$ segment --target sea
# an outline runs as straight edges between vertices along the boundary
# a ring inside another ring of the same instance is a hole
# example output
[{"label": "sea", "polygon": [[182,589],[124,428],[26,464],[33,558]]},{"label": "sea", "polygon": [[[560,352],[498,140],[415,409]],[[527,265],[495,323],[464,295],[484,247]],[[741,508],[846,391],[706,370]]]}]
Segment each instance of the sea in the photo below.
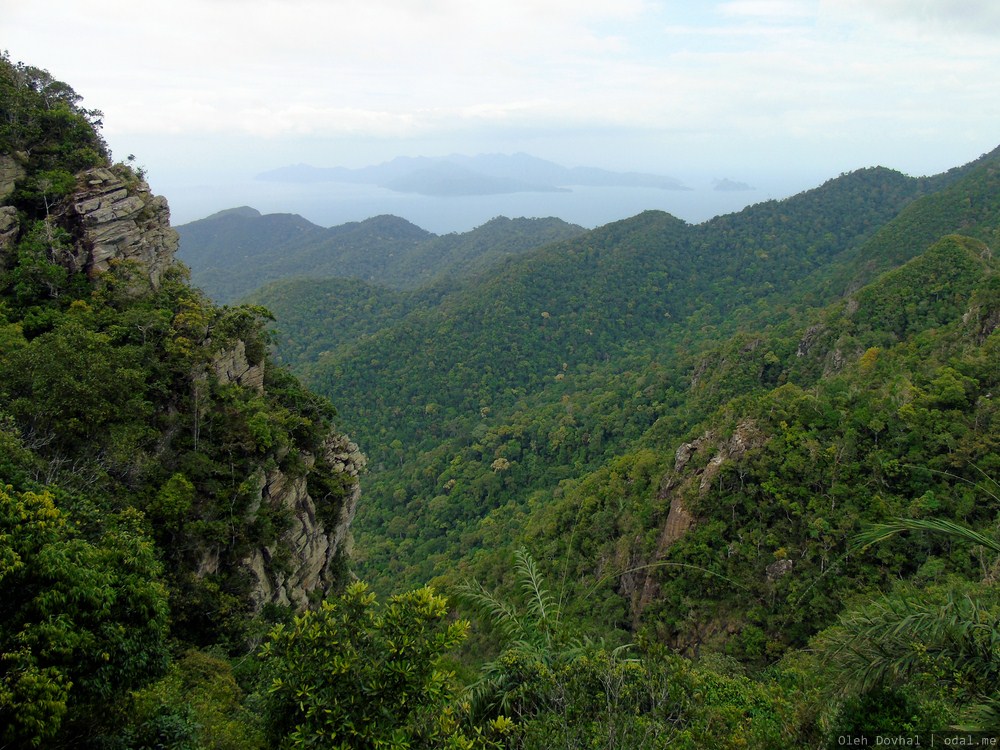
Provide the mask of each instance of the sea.
[{"label": "sea", "polygon": [[395,192],[375,186],[339,183],[278,183],[249,179],[230,183],[174,184],[152,184],[154,191],[168,197],[174,226],[203,218],[222,210],[248,205],[263,213],[295,213],[320,226],[329,227],[385,214],[395,215],[435,234],[462,233],[479,226],[498,216],[535,218],[556,217],[589,229],[633,216],[647,210],[665,211],[691,224],[698,224],[719,215],[737,212],[749,205],[799,192],[790,186],[757,186],[748,190],[715,190],[710,182],[684,191],[646,188],[570,186],[567,192],[546,192],[475,196],[439,197]]}]

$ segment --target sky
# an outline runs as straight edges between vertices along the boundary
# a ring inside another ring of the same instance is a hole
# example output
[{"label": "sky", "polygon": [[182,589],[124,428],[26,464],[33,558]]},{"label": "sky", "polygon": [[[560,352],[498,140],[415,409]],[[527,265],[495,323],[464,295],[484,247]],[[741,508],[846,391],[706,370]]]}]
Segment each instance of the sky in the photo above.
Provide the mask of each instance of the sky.
[{"label": "sky", "polygon": [[915,175],[936,173],[971,160],[1000,144],[1000,2],[993,0],[363,0],[49,0],[0,0],[0,45],[12,59],[46,69],[104,112],[104,134],[117,160],[134,153],[156,191],[169,197],[177,221],[193,220],[238,199],[254,174],[290,163],[358,167],[401,156],[525,152],[563,164],[672,175],[694,186],[727,177],[789,195],[856,168],[882,165]]}]

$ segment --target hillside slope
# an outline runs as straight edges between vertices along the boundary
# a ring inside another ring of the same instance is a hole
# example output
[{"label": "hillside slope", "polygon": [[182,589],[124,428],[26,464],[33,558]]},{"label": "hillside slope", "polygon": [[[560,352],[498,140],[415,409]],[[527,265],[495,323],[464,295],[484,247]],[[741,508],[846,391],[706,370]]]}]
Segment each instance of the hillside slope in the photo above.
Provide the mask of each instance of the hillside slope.
[{"label": "hillside slope", "polygon": [[555,219],[508,219],[501,216],[467,233],[437,236],[395,216],[381,216],[324,229],[296,215],[281,214],[263,215],[251,208],[233,209],[178,227],[181,240],[179,258],[191,267],[193,282],[220,303],[242,298],[267,282],[295,277],[314,279],[328,277],[351,278],[401,289],[413,288],[442,276],[466,276],[512,255],[584,232],[583,228]]},{"label": "hillside slope", "polygon": [[[368,502],[359,515],[359,571],[376,582],[403,576],[422,581],[478,558],[480,546],[507,548],[506,540],[520,538],[565,483],[629,458],[648,431],[658,436],[651,448],[659,457],[672,456],[683,438],[730,400],[760,394],[785,383],[809,384],[834,373],[868,349],[917,335],[900,315],[921,320],[922,302],[914,310],[901,298],[869,306],[872,286],[852,297],[882,336],[852,345],[842,329],[823,323],[858,267],[858,258],[912,256],[905,216],[918,226],[927,220],[918,206],[934,207],[941,196],[978,195],[995,206],[998,192],[982,187],[983,176],[995,169],[995,159],[936,178],[917,180],[884,169],[862,170],[784,202],[768,203],[693,228],[657,212],[645,214],[508,262],[441,297],[439,303],[383,320],[388,326],[344,345],[327,347],[314,365],[302,360],[297,366],[314,386],[336,399],[344,419],[369,447],[373,460]],[[942,264],[939,282],[911,282],[953,297],[939,323],[960,315],[972,292]],[[991,209],[984,207],[979,222],[952,215],[975,237],[989,237],[996,227]],[[666,473],[659,460],[642,462],[655,491],[656,472]],[[634,627],[627,606],[613,619],[616,627]],[[883,227],[898,227],[896,244],[887,241]],[[824,359],[795,355],[800,350],[824,353]],[[651,526],[633,533],[651,535]]]}]

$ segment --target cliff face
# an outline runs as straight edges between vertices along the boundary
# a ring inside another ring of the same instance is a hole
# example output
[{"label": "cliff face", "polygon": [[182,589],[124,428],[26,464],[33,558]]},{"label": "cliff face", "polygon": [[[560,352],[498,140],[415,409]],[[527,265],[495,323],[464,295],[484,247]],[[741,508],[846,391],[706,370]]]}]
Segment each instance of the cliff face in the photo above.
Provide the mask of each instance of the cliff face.
[{"label": "cliff face", "polygon": [[[313,596],[327,593],[337,582],[351,545],[350,527],[360,495],[358,479],[366,459],[346,436],[331,430],[318,451],[299,444],[275,443],[243,483],[258,487],[243,520],[248,527],[280,517],[284,522],[270,539],[251,548],[227,549],[225,541],[206,544],[193,558],[194,575],[201,580],[237,565],[250,584],[249,599],[256,610],[268,602],[304,608]],[[134,296],[159,290],[169,270],[176,265],[177,233],[170,225],[167,200],[151,193],[148,184],[124,165],[108,166],[87,169],[76,175],[76,188],[46,208],[45,223],[72,238],[51,251],[50,259],[72,274],[83,274],[94,283],[110,270],[127,263],[138,283],[128,292]],[[201,325],[201,333],[190,336],[192,345],[210,354],[191,369],[178,394],[165,394],[165,409],[174,410],[170,403],[189,398],[185,388],[196,394],[231,389],[246,393],[244,400],[266,400],[266,362],[258,341],[253,358],[248,355],[248,343],[237,334],[213,341],[209,324]],[[16,158],[3,155],[0,159],[0,260],[5,249],[12,263],[22,230],[14,203],[17,188],[31,178]],[[276,468],[291,450],[300,458],[293,473]],[[184,429],[177,426],[159,440],[161,453]],[[192,507],[209,508],[218,498],[193,498]],[[181,315],[176,315],[172,331],[179,330]],[[331,485],[341,492],[325,493]],[[219,403],[207,408],[230,408]],[[205,301],[206,309],[218,311]]]},{"label": "cliff face", "polygon": [[165,197],[152,195],[146,181],[132,179],[127,182],[122,174],[106,168],[95,168],[79,175],[79,187],[69,204],[66,219],[73,227],[78,240],[79,255],[74,260],[78,266],[75,270],[84,270],[92,277],[107,270],[116,261],[134,261],[144,269],[154,289],[158,287],[164,271],[173,264],[179,241],[177,232],[169,226],[169,209]]},{"label": "cliff face", "polygon": [[[350,554],[351,540],[349,531],[360,496],[358,477],[367,462],[357,447],[343,435],[330,435],[324,445],[324,459],[339,472],[346,473],[351,479],[346,496],[332,500],[313,498],[308,491],[307,477],[292,478],[278,469],[261,475],[259,495],[254,512],[265,504],[290,512],[292,522],[275,545],[254,549],[244,562],[254,581],[253,592],[254,602],[259,607],[267,602],[306,608],[312,592],[324,592],[337,583],[337,563]],[[320,513],[324,502],[332,504],[327,513]],[[321,516],[333,519],[325,523]]]},{"label": "cliff face", "polygon": [[[359,478],[368,460],[345,434],[330,432],[323,442],[319,456],[304,454],[305,474],[293,476],[280,469],[260,470],[256,477],[256,491],[247,513],[251,517],[262,512],[283,514],[290,522],[274,543],[254,548],[241,562],[251,580],[251,598],[256,610],[269,603],[306,608],[312,595],[327,593],[338,581],[338,565],[348,557],[353,543],[350,529],[361,494]],[[208,367],[220,383],[236,385],[264,393],[264,364],[251,364],[247,359],[245,342],[238,340],[232,345],[218,352]],[[319,472],[318,466],[340,478],[345,491],[335,497],[322,497],[310,490],[310,479]],[[219,552],[217,548],[206,551],[198,567],[201,577],[218,572]]]},{"label": "cliff face", "polygon": [[656,546],[651,559],[635,565],[636,571],[622,577],[621,592],[629,596],[631,600],[633,620],[637,625],[645,607],[660,597],[660,587],[655,565],[665,559],[671,546],[684,536],[698,521],[687,506],[687,499],[707,493],[723,465],[740,462],[748,451],[754,450],[767,443],[767,437],[752,420],[747,419],[740,422],[730,436],[724,439],[710,431],[690,442],[682,444],[676,451],[673,471],[662,477],[658,498],[661,502],[669,501],[669,511],[658,536]]},{"label": "cliff face", "polygon": [[[0,204],[4,203],[12,194],[18,181],[24,177],[25,171],[12,156],[0,153]],[[17,238],[18,228],[17,211],[13,205],[0,205],[0,253]]]}]

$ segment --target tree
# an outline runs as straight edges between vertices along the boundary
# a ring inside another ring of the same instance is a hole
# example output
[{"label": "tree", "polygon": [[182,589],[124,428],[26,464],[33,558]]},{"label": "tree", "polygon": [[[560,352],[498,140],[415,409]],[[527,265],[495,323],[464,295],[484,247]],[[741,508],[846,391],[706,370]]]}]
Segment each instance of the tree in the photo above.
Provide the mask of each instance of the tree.
[{"label": "tree", "polygon": [[[917,689],[936,699],[960,706],[962,730],[995,731],[1000,729],[1000,604],[995,584],[988,581],[980,584],[954,583],[926,590],[905,587],[864,606],[842,614],[838,625],[818,638],[819,649],[834,666],[839,689],[867,694],[885,690]],[[856,548],[879,543],[903,531],[927,532],[978,545],[1000,555],[1000,540],[943,519],[899,519],[872,527],[856,537]]]},{"label": "tree", "polygon": [[166,592],[158,580],[161,571],[151,543],[140,530],[141,516],[133,510],[105,519],[99,541],[85,540],[48,492],[16,492],[9,486],[0,488],[0,624],[0,742],[23,747],[58,746],[60,736],[69,733],[68,726],[83,736],[93,736],[115,702],[160,674],[166,666]]},{"label": "tree", "polygon": [[469,625],[462,621],[448,622],[447,601],[426,587],[393,597],[381,608],[364,582],[350,584],[341,598],[323,601],[317,610],[308,610],[297,616],[290,626],[276,625],[261,653],[270,671],[270,685],[267,689],[265,722],[273,744],[283,748],[323,747],[340,748],[471,748],[474,744],[460,731],[453,703],[455,696],[451,675],[439,667],[440,656],[463,640]]},{"label": "tree", "polygon": [[72,454],[90,441],[89,454],[94,455],[93,444],[109,440],[114,428],[141,425],[151,408],[145,397],[147,371],[130,348],[116,346],[107,334],[95,332],[76,320],[67,318],[54,329],[41,335],[0,361],[0,398],[10,399],[9,411],[17,419],[25,433],[50,440],[54,450]]},{"label": "tree", "polygon": [[4,103],[3,115],[0,119],[0,152],[24,151],[28,156],[32,165],[46,168],[58,162],[73,172],[104,163],[108,157],[107,146],[99,132],[103,115],[99,110],[82,108],[80,104],[82,97],[68,85],[55,79],[45,70],[19,63],[12,63],[4,51],[0,56],[0,98]]}]

